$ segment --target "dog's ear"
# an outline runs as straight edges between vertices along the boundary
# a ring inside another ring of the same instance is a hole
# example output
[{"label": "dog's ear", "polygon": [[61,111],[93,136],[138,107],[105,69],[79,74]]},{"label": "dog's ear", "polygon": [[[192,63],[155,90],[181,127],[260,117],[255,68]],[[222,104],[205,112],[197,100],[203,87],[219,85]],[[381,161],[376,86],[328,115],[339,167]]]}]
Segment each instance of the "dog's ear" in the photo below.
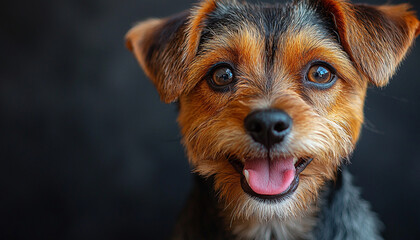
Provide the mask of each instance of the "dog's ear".
[{"label": "dog's ear", "polygon": [[324,16],[329,17],[334,23],[344,49],[349,55],[357,68],[368,78],[370,82],[376,86],[385,86],[394,73],[400,63],[403,59],[414,40],[420,33],[420,24],[409,4],[376,6],[357,4],[352,4],[344,0],[309,0],[318,10],[319,8]]},{"label": "dog's ear", "polygon": [[207,0],[202,2],[195,8],[191,11],[186,11],[174,16],[162,19],[151,19],[139,23],[130,30],[126,35],[126,44],[128,49],[133,52],[138,61],[148,77],[152,80],[158,91],[162,101],[169,103],[177,100],[184,90],[189,89],[187,78],[188,67],[197,51],[205,19],[209,13],[215,9],[217,0]]}]

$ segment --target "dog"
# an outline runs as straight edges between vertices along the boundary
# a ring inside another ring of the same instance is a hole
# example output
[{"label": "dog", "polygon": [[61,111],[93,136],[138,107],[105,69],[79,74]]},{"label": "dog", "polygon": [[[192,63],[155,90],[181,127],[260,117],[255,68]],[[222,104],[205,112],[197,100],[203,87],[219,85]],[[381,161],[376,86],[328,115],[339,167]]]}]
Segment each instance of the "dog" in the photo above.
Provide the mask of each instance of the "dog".
[{"label": "dog", "polygon": [[361,199],[359,191],[352,183],[350,175],[345,167],[359,137],[363,119],[364,100],[368,86],[382,87],[386,85],[420,33],[420,24],[409,4],[377,6],[351,3],[345,0],[297,0],[284,4],[254,4],[232,0],[204,0],[188,11],[163,19],[151,19],[138,23],[126,34],[126,45],[133,53],[165,103],[177,102],[179,106],[178,120],[182,134],[182,142],[195,175],[195,184],[174,231],[173,239],[380,239],[381,224],[365,200]]}]

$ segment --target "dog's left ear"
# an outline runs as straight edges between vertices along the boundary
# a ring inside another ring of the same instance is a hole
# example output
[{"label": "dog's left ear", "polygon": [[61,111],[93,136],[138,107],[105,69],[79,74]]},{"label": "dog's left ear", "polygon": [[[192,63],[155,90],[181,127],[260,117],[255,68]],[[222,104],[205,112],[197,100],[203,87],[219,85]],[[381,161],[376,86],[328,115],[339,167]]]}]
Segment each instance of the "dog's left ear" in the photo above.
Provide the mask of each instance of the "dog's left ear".
[{"label": "dog's left ear", "polygon": [[345,0],[309,0],[317,9],[334,23],[344,49],[349,55],[357,68],[368,78],[370,82],[376,86],[385,86],[389,81],[415,39],[420,33],[420,24],[409,4],[375,6],[359,4],[352,4]]},{"label": "dog's left ear", "polygon": [[191,11],[187,11],[171,17],[160,19],[152,19],[141,22],[132,28],[126,35],[126,45],[129,50],[133,52],[138,61],[148,77],[151,79],[158,91],[162,101],[168,103],[176,101],[181,94],[193,87],[194,82],[188,81],[187,77],[188,67],[196,54],[198,47],[205,20],[210,12],[214,10],[217,6],[217,2],[222,0],[204,0],[195,8]]}]

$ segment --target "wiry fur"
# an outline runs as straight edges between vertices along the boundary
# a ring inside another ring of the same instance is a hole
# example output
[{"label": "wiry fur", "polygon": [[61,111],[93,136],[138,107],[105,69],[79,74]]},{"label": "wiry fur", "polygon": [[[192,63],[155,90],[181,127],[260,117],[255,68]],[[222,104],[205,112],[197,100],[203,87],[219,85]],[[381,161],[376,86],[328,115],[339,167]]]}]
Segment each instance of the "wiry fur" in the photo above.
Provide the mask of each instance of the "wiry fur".
[{"label": "wiry fur", "polygon": [[[297,0],[288,4],[249,4],[231,0],[205,0],[189,11],[169,18],[148,20],[134,27],[127,35],[127,44],[157,88],[164,102],[178,101],[180,105],[178,120],[189,159],[194,171],[202,177],[212,179],[210,188],[217,197],[217,201],[212,201],[211,207],[217,209],[215,221],[222,221],[221,227],[229,233],[222,238],[257,239],[288,238],[305,239],[320,234],[318,229],[330,227],[321,224],[322,214],[330,214],[319,201],[321,192],[328,188],[326,184],[335,179],[340,165],[351,154],[358,139],[363,121],[363,105],[367,87],[369,83],[379,86],[385,86],[420,31],[420,23],[407,5],[389,6],[373,6],[353,4],[343,0]],[[314,158],[299,176],[299,187],[290,197],[275,203],[263,201],[246,194],[239,183],[241,176],[228,161],[230,156],[234,156],[244,163],[248,159],[268,156],[272,159],[278,157]],[[264,146],[254,141],[244,128],[244,120],[247,115],[258,109],[281,109],[293,119],[293,129],[280,145],[268,151]],[[320,60],[330,63],[337,71],[338,79],[331,88],[322,90],[309,87],[303,83],[305,71],[312,62]],[[234,66],[236,83],[227,92],[216,92],[208,85],[209,69],[221,61]],[[366,206],[356,198],[348,203],[357,211]],[[358,192],[349,185],[341,196]],[[194,216],[189,215],[184,224],[190,223]],[[373,219],[365,227],[375,226]],[[356,220],[349,213],[350,222]],[[355,207],[355,202],[360,203],[362,207]],[[350,230],[343,226],[342,231]]]},{"label": "wiry fur", "polygon": [[379,232],[383,227],[375,215],[370,211],[370,207],[368,203],[360,197],[360,192],[352,183],[352,178],[349,172],[344,169],[336,181],[329,184],[322,194],[321,200],[319,201],[320,209],[317,224],[313,232],[314,239],[328,239],[332,240],[351,239],[362,239],[377,240],[382,239],[379,234]]}]

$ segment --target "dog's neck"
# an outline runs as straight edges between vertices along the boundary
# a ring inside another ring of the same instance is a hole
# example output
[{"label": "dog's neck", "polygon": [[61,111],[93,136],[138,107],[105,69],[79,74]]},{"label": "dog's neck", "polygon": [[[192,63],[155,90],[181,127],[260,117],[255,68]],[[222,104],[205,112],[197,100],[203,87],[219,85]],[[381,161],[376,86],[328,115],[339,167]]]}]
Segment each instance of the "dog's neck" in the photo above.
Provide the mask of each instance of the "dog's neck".
[{"label": "dog's neck", "polygon": [[236,220],[232,221],[231,216],[227,211],[222,202],[218,200],[214,190],[212,177],[206,180],[196,174],[195,178],[193,190],[177,224],[174,234],[175,239],[203,239],[203,231],[206,235],[206,239],[253,239],[260,240],[283,239],[312,239],[311,233],[316,223],[316,207],[310,207],[304,217],[298,217],[285,220],[274,219],[262,222],[255,220]]},{"label": "dog's neck", "polygon": [[317,213],[318,211],[316,203],[314,203],[302,212],[299,213],[302,215],[290,216],[286,218],[282,218],[274,217],[267,220],[263,220],[252,217],[245,219],[232,219],[233,214],[228,209],[230,208],[224,208],[223,216],[230,232],[232,232],[236,239],[270,240],[275,239],[288,239],[292,240],[303,239],[313,239],[312,232],[316,225]]},{"label": "dog's neck", "polygon": [[316,224],[316,215],[313,210],[310,214],[304,217],[293,218],[285,220],[281,220],[275,219],[264,222],[255,221],[251,220],[240,223],[235,223],[232,230],[235,235],[238,239],[251,239],[260,240],[283,239],[313,239],[312,231]]}]

